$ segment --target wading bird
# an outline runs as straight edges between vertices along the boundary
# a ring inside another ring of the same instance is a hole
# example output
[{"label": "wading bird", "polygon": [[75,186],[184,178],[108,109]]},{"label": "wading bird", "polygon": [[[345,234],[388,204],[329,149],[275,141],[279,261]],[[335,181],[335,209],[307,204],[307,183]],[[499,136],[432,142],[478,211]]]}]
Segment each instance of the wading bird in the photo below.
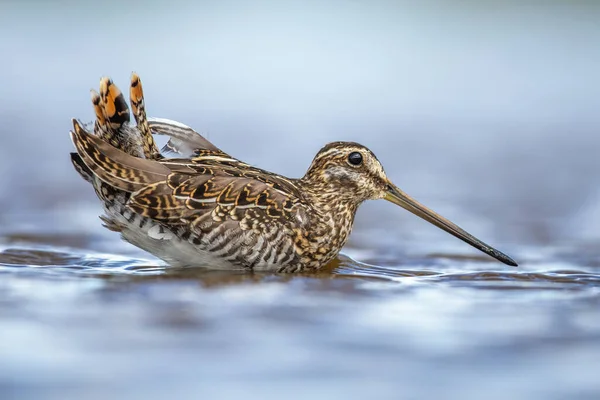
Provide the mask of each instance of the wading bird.
[{"label": "wading bird", "polygon": [[[121,234],[124,239],[162,259],[172,266],[198,266],[220,269],[244,269],[260,271],[298,272],[319,270],[337,255],[348,239],[357,209],[365,200],[384,199],[402,207],[500,261],[513,266],[518,265],[511,258],[474,237],[453,223],[420,204],[403,192],[388,179],[380,162],[368,148],[353,142],[330,142],[318,152],[304,176],[299,179],[292,179],[251,166],[225,153],[189,127],[173,121],[147,118],[141,82],[138,76],[133,74],[130,88],[130,104],[137,125],[130,125],[130,112],[123,95],[110,79],[102,78],[99,93],[92,92],[92,101],[96,116],[92,129],[74,119],[71,137],[77,152],[70,155],[73,164],[82,177],[92,184],[104,207],[105,214],[101,217],[106,227]],[[151,134],[169,135],[170,139],[162,152],[178,156],[167,159],[157,147]]]}]

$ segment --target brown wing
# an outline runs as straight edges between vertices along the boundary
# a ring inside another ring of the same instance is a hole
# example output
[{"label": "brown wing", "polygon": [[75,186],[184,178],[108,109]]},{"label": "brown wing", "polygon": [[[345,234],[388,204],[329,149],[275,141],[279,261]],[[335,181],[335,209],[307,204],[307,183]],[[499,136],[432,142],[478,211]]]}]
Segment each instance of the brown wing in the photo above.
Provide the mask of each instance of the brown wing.
[{"label": "brown wing", "polygon": [[127,206],[139,214],[170,225],[186,225],[194,234],[201,235],[223,223],[241,230],[252,230],[258,233],[270,231],[293,218],[303,223],[308,222],[306,210],[308,206],[302,202],[301,195],[291,180],[249,166],[218,151],[212,153],[206,149],[202,155],[192,159],[167,159],[159,161],[137,158],[124,153],[84,130],[78,122],[74,121],[73,141],[81,158],[91,171],[103,181],[115,188],[132,193]]},{"label": "brown wing", "polygon": [[170,169],[156,161],[144,159],[132,156],[116,148],[99,138],[86,131],[79,121],[73,120],[74,129],[71,133],[71,137],[79,155],[90,171],[104,182],[118,189],[128,192],[132,192],[142,189],[149,184],[163,180],[171,173]]},{"label": "brown wing", "polygon": [[164,181],[153,184],[133,194],[127,205],[137,213],[165,223],[177,225],[181,224],[188,225],[194,234],[201,235],[213,229],[215,225],[228,221],[237,221],[240,230],[253,230],[259,233],[266,232],[271,226],[283,224],[295,215],[294,208],[298,203],[290,195],[277,190],[267,184],[250,178],[207,174],[198,176],[193,176],[173,173]]}]

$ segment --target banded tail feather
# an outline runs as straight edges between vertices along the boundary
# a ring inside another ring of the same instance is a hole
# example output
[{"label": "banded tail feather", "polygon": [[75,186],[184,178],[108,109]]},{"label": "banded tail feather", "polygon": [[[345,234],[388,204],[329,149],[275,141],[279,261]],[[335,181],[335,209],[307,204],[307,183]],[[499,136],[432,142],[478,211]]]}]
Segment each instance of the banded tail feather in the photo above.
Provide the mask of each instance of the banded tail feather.
[{"label": "banded tail feather", "polygon": [[100,82],[100,92],[99,94],[102,102],[105,120],[113,130],[117,131],[126,124],[130,122],[130,112],[126,101],[120,89],[115,85],[111,79],[107,77],[103,77]]},{"label": "banded tail feather", "polygon": [[129,109],[122,92],[113,82],[110,78],[105,77],[100,80],[100,88],[99,93],[91,89],[91,99],[96,118],[94,122],[94,134],[114,147],[124,151],[127,153],[137,157],[145,156],[142,149],[140,132],[134,128],[130,126],[130,120]]},{"label": "banded tail feather", "polygon": [[141,135],[143,150],[146,159],[158,159],[162,157],[153,137],[148,121],[145,108],[145,104],[142,85],[140,78],[136,73],[133,73],[131,78],[130,91],[130,102],[134,117],[136,121],[138,129]]}]

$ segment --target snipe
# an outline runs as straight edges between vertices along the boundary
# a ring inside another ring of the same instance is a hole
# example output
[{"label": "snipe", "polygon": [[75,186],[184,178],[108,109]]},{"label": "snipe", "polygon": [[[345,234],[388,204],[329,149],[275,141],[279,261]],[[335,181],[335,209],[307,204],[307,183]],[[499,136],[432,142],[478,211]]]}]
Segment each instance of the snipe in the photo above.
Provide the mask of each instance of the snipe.
[{"label": "snipe", "polygon": [[[335,257],[347,241],[358,206],[367,199],[385,199],[408,210],[505,264],[517,266],[511,258],[477,239],[456,225],[415,201],[400,190],[388,179],[379,161],[368,148],[353,142],[330,142],[318,152],[304,177],[297,179],[288,178],[251,166],[228,155],[190,128],[174,121],[147,118],[140,78],[134,74],[131,81],[130,98],[136,126],[130,126],[129,110],[120,90],[107,77],[101,80],[100,93],[92,92],[92,101],[96,115],[92,134],[76,119],[71,136],[77,152],[71,154],[74,167],[92,185],[104,206],[105,214],[102,218],[107,228],[120,232],[124,239],[175,266],[199,266],[223,269],[246,269],[291,272],[317,270]],[[160,153],[152,137],[153,133],[171,136],[162,153],[175,153],[179,157],[167,158]]]}]

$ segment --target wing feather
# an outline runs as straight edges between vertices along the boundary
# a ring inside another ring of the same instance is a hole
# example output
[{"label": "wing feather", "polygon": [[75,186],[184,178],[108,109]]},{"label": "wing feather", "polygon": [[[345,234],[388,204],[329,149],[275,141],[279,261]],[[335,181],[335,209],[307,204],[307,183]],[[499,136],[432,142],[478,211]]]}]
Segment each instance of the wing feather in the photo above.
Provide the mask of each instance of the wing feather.
[{"label": "wing feather", "polygon": [[163,149],[164,152],[178,154],[184,157],[191,157],[200,154],[202,150],[206,150],[226,155],[226,154],[197,132],[190,127],[181,123],[172,120],[161,118],[148,118],[148,123],[152,133],[169,136],[170,140]]},{"label": "wing feather", "polygon": [[74,129],[70,134],[78,153],[87,167],[103,181],[119,189],[129,192],[133,192],[141,189],[147,185],[159,181],[164,181],[171,172],[169,168],[156,161],[134,157],[114,147],[97,137],[86,131],[78,120],[73,120]]}]

